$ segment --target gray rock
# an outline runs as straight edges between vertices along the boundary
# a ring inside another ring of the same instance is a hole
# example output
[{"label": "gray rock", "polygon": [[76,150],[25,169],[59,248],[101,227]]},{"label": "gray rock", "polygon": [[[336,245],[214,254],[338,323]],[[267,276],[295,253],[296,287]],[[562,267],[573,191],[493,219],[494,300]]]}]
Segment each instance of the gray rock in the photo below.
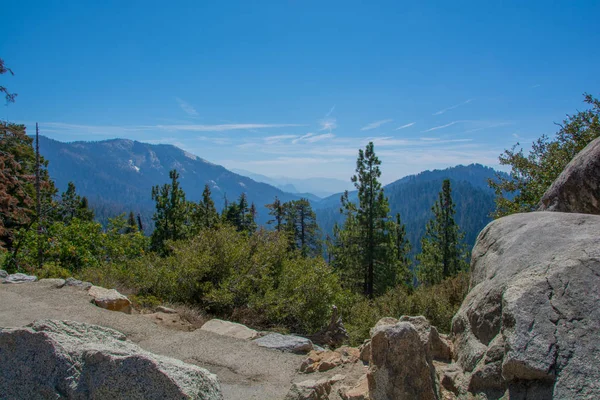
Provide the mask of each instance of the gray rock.
[{"label": "gray rock", "polygon": [[1,270],[0,268],[0,279],[5,278],[9,275],[8,274],[5,270]]},{"label": "gray rock", "polygon": [[370,400],[405,399],[411,399],[434,400],[438,398],[437,390],[435,385],[436,377],[432,359],[427,348],[422,342],[418,330],[409,322],[399,322],[395,324],[381,324],[372,331],[371,338],[371,354],[369,370],[367,375]]},{"label": "gray rock", "polygon": [[17,283],[26,283],[38,281],[36,276],[27,275],[22,273],[14,273],[16,274],[11,274],[6,277],[2,280],[2,283],[8,284],[12,283],[16,284]]},{"label": "gray rock", "polygon": [[89,282],[78,280],[72,277],[70,277],[65,280],[65,282],[63,286],[77,287],[86,290],[90,289],[93,285]]},{"label": "gray rock", "polygon": [[570,212],[600,215],[600,137],[589,143],[589,144],[575,156],[543,196],[541,200],[539,210]]},{"label": "gray rock", "polygon": [[156,307],[156,312],[160,312],[168,314],[177,314],[177,311],[174,309],[167,307],[163,306],[160,306]]},{"label": "gray rock", "polygon": [[244,325],[237,323],[222,320],[218,319],[211,319],[202,325],[201,330],[212,332],[221,335],[232,337],[238,339],[246,340],[250,340],[256,338],[258,334],[255,330],[249,328]]},{"label": "gray rock", "polygon": [[307,353],[313,349],[313,344],[309,339],[293,335],[284,335],[277,333],[271,333],[252,341],[256,344],[261,347],[293,353],[303,354]]},{"label": "gray rock", "polygon": [[41,279],[38,281],[38,285],[47,285],[54,288],[61,288],[65,285],[65,281],[64,279],[56,278],[44,278],[46,279]]},{"label": "gray rock", "polygon": [[427,349],[434,360],[450,362],[452,358],[452,345],[445,335],[440,335],[436,327],[431,325],[427,319],[423,316],[402,316],[399,321],[409,322],[417,329],[422,343]]},{"label": "gray rock", "polygon": [[200,399],[211,400],[222,399],[219,383],[214,375],[199,367],[166,357],[154,355],[127,341],[122,333],[108,328],[71,321],[42,320],[24,328],[0,329],[0,397],[13,399],[62,398],[82,400],[92,398],[101,399]]},{"label": "gray rock", "polygon": [[454,343],[457,362],[470,377],[469,388],[474,392],[502,391],[506,387],[510,398],[600,398],[600,343],[597,336],[600,328],[600,216],[571,213],[548,212],[509,215],[490,223],[479,235],[472,254],[471,289],[453,320]]}]

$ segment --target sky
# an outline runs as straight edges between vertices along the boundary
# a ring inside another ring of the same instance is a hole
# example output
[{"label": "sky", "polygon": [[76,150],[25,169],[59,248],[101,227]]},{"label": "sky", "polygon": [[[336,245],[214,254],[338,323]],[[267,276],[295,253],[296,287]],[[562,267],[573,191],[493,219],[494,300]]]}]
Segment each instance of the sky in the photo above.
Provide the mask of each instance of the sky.
[{"label": "sky", "polygon": [[463,164],[478,163],[499,168],[498,155],[518,142],[526,146],[543,134],[552,136],[565,116],[584,108],[583,92],[600,95],[600,50],[599,1],[456,1],[448,2],[416,1],[235,1],[211,2],[189,1],[5,1],[1,5],[3,32],[0,36],[0,56],[15,75],[0,75],[0,84],[19,94],[14,104],[0,107],[0,119],[26,124],[30,133],[39,121],[41,134],[62,141],[126,138],[145,142],[173,144],[216,164],[271,176],[349,178],[354,172],[358,150],[372,140],[381,162],[382,180],[386,184],[411,173]]}]

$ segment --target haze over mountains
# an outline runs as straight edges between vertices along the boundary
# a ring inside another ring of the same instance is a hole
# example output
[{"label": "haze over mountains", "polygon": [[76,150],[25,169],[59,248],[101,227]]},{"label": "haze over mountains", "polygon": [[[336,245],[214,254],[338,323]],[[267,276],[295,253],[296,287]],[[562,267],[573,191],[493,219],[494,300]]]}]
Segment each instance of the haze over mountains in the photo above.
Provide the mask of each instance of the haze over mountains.
[{"label": "haze over mountains", "polygon": [[[257,222],[264,225],[270,217],[264,205],[272,202],[276,195],[282,202],[307,197],[317,213],[318,221],[324,234],[331,234],[334,223],[343,223],[342,217],[339,212],[341,191],[353,185],[336,179],[316,178],[298,179],[274,178],[248,173],[249,177],[228,170],[172,145],[150,144],[124,139],[117,139],[95,142],[80,142],[64,143],[41,136],[40,141],[40,151],[49,162],[49,171],[59,190],[64,191],[69,181],[74,181],[79,194],[87,196],[99,221],[105,223],[107,218],[131,211],[141,214],[145,226],[152,227],[151,218],[154,212],[154,203],[151,198],[151,187],[169,182],[169,171],[176,168],[180,174],[180,181],[188,200],[199,201],[206,182],[210,185],[216,206],[220,210],[226,201],[236,200],[242,193],[246,193],[250,202],[254,202],[258,211]],[[413,255],[420,249],[420,238],[431,215],[431,206],[437,198],[443,179],[448,178],[452,181],[453,198],[456,204],[456,220],[466,234],[466,243],[472,246],[478,232],[491,220],[489,216],[494,207],[494,194],[487,186],[487,180],[494,177],[496,170],[477,164],[459,166],[443,170],[427,171],[400,179],[385,186],[392,214],[399,212],[407,228],[408,236],[413,246]],[[317,196],[333,192],[340,192],[321,199]],[[304,192],[311,187],[317,194]],[[295,192],[291,193],[281,189],[287,188]],[[356,198],[356,194],[351,192],[351,198]]]}]

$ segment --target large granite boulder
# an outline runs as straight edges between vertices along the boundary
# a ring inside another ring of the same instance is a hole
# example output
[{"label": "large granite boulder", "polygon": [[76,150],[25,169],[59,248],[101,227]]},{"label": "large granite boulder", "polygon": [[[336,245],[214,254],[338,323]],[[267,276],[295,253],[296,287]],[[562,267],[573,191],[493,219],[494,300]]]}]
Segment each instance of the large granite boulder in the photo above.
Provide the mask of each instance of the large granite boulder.
[{"label": "large granite boulder", "polygon": [[201,330],[207,331],[221,335],[227,336],[239,339],[248,340],[254,339],[258,336],[258,332],[245,326],[241,324],[223,320],[217,319],[212,319],[203,324]]},{"label": "large granite boulder", "polygon": [[566,399],[579,398],[600,398],[600,342],[597,337],[600,330],[600,222],[600,216],[571,213],[548,212],[509,215],[490,223],[479,235],[472,254],[471,290],[453,320],[455,358],[467,377],[469,391],[497,398],[503,395],[512,398]]},{"label": "large granite boulder", "polygon": [[48,399],[52,398],[81,399],[193,399],[218,400],[222,398],[217,377],[202,368],[167,357],[155,355],[126,340],[124,335],[117,331],[99,326],[70,321],[42,320],[24,328],[0,329],[0,398],[15,399]]},{"label": "large granite boulder", "polygon": [[543,196],[540,203],[540,210],[593,214],[600,215],[600,137],[589,143],[589,144],[575,156]]}]

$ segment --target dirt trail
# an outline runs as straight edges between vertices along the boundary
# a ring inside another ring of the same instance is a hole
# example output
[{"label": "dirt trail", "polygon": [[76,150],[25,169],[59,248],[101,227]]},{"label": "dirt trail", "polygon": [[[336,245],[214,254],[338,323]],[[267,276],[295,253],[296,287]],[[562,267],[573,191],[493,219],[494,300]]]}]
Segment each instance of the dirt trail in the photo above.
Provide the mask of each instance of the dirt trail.
[{"label": "dirt trail", "polygon": [[283,399],[291,386],[291,382],[302,360],[302,356],[263,349],[248,341],[235,339],[199,330],[191,332],[178,331],[159,326],[143,315],[131,315],[101,309],[90,303],[90,297],[86,291],[72,287],[57,289],[47,282],[16,284],[0,284],[0,327],[17,327],[26,325],[38,319],[50,319],[73,320],[114,328],[126,334],[129,339],[148,351],[168,356],[201,366],[216,374],[219,378],[225,399]]}]

